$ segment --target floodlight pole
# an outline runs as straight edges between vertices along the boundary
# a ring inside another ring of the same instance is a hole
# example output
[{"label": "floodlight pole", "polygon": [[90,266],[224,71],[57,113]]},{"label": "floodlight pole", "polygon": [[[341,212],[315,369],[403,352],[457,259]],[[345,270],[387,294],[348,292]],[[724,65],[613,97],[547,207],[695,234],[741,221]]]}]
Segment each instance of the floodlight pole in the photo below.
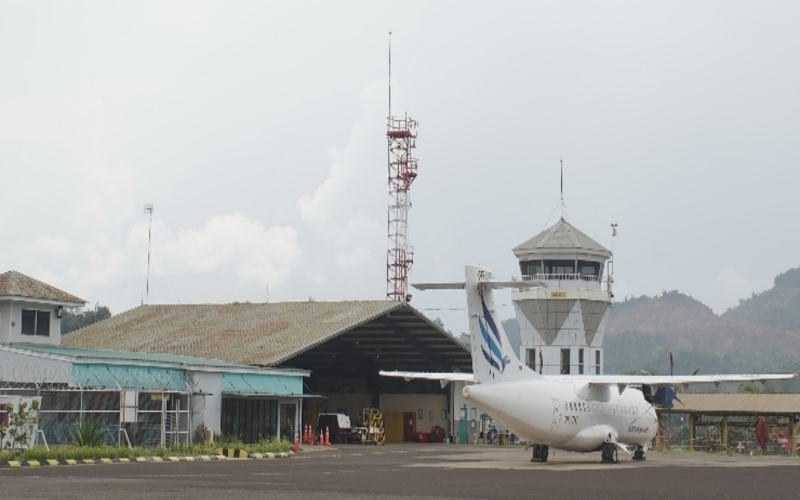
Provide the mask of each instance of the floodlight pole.
[{"label": "floodlight pole", "polygon": [[149,215],[148,238],[147,270],[146,289],[146,299],[149,304],[149,279],[150,263],[151,241],[152,216],[154,209],[154,204],[144,204],[144,213]]}]

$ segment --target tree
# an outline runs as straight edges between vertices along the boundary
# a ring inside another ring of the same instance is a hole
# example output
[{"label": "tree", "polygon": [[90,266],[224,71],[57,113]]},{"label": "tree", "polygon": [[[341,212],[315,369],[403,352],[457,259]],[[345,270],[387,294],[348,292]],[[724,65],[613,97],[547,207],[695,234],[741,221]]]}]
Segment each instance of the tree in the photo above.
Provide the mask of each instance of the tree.
[{"label": "tree", "polygon": [[75,310],[71,311],[65,310],[62,317],[61,329],[63,335],[106,319],[112,316],[110,308],[97,304],[93,310]]}]

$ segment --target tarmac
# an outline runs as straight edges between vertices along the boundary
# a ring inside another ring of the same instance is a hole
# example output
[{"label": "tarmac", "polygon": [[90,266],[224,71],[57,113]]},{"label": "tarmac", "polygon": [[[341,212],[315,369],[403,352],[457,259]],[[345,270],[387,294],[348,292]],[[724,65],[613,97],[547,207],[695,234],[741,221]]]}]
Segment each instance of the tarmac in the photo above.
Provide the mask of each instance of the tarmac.
[{"label": "tarmac", "polygon": [[122,463],[0,469],[0,485],[7,498],[48,499],[159,499],[190,498],[195,499],[260,498],[350,500],[372,499],[391,500],[468,499],[544,499],[557,498],[604,499],[636,498],[657,499],[707,499],[800,498],[800,458],[781,456],[752,456],[678,452],[662,453],[649,452],[646,462],[634,462],[621,454],[619,464],[601,464],[599,453],[580,454],[551,451],[548,463],[530,463],[530,452],[521,447],[502,447],[481,445],[400,444],[387,446],[351,445],[326,448],[308,446],[293,458],[281,460],[232,459],[207,462]]}]

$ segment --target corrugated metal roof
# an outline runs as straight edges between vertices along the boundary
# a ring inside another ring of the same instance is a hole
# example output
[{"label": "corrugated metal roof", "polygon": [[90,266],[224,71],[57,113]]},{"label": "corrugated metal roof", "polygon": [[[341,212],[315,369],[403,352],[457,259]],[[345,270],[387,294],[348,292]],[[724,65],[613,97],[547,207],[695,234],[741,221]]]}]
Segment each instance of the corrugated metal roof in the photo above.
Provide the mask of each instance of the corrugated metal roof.
[{"label": "corrugated metal roof", "polygon": [[0,274],[0,297],[14,297],[27,298],[60,302],[67,304],[84,305],[86,301],[78,297],[63,291],[53,286],[40,281],[19,272],[13,270]]},{"label": "corrugated metal roof", "polygon": [[22,344],[15,344],[8,346],[16,349],[64,357],[80,361],[114,361],[123,362],[128,361],[150,363],[157,363],[224,368],[252,368],[247,365],[219,360],[170,354],[158,353],[115,351],[96,349],[88,349],[48,345]]},{"label": "corrugated metal roof", "polygon": [[522,253],[529,253],[533,251],[550,250],[583,250],[611,255],[610,251],[593,239],[562,218],[557,223],[541,232],[513,249],[515,254]]},{"label": "corrugated metal roof", "polygon": [[343,302],[295,302],[260,304],[247,303],[182,305],[151,305],[141,306],[64,336],[61,343],[65,346],[141,352],[169,353],[202,358],[221,359],[231,362],[263,366],[273,366],[319,345],[341,333],[405,306],[402,302],[386,301],[347,301]]},{"label": "corrugated metal roof", "polygon": [[682,402],[675,401],[672,412],[700,413],[751,414],[784,414],[793,413],[800,414],[800,394],[774,393],[680,393],[678,396]]}]

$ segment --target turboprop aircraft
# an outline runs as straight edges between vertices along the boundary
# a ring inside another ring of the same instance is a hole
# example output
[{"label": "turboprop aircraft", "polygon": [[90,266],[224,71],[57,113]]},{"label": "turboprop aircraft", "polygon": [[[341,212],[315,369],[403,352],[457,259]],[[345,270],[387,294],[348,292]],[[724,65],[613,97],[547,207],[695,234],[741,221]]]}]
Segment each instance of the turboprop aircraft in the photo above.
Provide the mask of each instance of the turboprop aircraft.
[{"label": "turboprop aircraft", "polygon": [[646,449],[655,436],[658,426],[656,407],[672,407],[677,387],[692,384],[741,382],[792,379],[796,374],[707,375],[666,376],[652,375],[541,375],[521,362],[512,349],[496,313],[492,290],[504,288],[527,288],[544,286],[542,282],[524,281],[496,281],[489,270],[479,266],[466,266],[464,282],[419,284],[411,285],[418,289],[465,289],[467,294],[473,373],[438,373],[391,371],[381,371],[380,375],[400,378],[468,382],[463,391],[463,396],[477,405],[515,434],[532,444],[533,462],[547,462],[550,448],[579,452],[601,451],[602,463],[618,463],[618,449],[630,453],[628,448],[633,447],[633,460],[644,460]]}]

